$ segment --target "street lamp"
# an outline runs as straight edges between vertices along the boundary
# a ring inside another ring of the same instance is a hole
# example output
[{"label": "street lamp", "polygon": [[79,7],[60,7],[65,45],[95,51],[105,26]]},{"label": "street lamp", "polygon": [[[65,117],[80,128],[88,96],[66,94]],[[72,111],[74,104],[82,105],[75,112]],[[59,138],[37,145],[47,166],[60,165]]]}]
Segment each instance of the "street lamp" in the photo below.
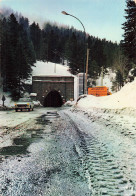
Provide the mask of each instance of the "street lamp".
[{"label": "street lamp", "polygon": [[86,35],[85,28],[82,22],[76,17],[64,11],[60,12],[65,15],[68,15],[73,17],[78,20],[81,24],[84,30],[84,61],[83,74],[83,93],[84,95],[85,87],[85,79],[86,65],[86,61],[85,63],[86,59]]}]

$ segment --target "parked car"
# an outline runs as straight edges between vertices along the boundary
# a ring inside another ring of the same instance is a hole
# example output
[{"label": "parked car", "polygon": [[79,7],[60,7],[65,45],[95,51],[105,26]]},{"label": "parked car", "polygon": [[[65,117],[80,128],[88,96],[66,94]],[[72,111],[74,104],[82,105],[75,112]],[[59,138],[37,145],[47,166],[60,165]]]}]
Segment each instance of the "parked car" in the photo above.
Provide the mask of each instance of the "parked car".
[{"label": "parked car", "polygon": [[15,102],[15,111],[17,112],[19,110],[23,111],[21,110],[26,109],[29,111],[32,110],[32,112],[34,108],[34,104],[32,100],[30,99],[32,98],[20,98],[16,104]]}]

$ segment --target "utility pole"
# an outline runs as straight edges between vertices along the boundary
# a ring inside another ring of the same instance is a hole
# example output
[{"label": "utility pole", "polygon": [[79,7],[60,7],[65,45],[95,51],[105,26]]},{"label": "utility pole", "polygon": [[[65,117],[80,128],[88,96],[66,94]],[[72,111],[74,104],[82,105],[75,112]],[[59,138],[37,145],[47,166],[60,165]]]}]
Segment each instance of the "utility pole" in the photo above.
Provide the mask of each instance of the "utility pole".
[{"label": "utility pole", "polygon": [[101,86],[103,86],[103,67],[102,65],[101,77]]},{"label": "utility pole", "polygon": [[56,73],[56,53],[57,53],[55,49],[55,60],[54,69],[54,73]]},{"label": "utility pole", "polygon": [[0,20],[0,87],[2,87],[2,71],[1,58],[1,44],[2,38],[1,40],[2,32],[1,31],[2,25]]},{"label": "utility pole", "polygon": [[89,53],[90,49],[87,48],[87,53],[86,66],[86,70],[85,83],[85,92],[87,95],[87,83],[88,69],[88,65],[89,57]]}]

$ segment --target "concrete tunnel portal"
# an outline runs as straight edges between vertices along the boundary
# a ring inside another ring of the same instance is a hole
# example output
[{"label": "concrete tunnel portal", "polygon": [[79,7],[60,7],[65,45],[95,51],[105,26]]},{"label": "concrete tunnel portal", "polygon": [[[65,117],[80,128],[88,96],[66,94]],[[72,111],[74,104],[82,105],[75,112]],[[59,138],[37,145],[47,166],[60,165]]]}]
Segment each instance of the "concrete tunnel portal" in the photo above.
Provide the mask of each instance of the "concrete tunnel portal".
[{"label": "concrete tunnel portal", "polygon": [[74,99],[74,77],[72,76],[55,76],[49,75],[51,76],[33,76],[32,79],[32,92],[37,94],[37,95],[36,99],[45,107],[61,107],[63,104],[64,103],[68,101],[73,101]]},{"label": "concrete tunnel portal", "polygon": [[46,107],[61,107],[63,103],[63,101],[59,92],[55,90],[54,90],[50,92],[49,92],[46,97],[45,97],[43,106]]}]

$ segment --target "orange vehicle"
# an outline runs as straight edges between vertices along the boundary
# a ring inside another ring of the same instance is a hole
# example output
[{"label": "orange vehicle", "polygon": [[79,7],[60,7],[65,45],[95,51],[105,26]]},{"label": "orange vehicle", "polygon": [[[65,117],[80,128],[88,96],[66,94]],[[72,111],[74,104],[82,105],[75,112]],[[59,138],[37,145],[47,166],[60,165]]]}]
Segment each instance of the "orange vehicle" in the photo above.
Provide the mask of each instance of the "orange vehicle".
[{"label": "orange vehicle", "polygon": [[100,96],[104,96],[111,95],[111,92],[109,92],[109,88],[105,86],[97,86],[95,87],[89,87],[88,90],[88,95]]}]

